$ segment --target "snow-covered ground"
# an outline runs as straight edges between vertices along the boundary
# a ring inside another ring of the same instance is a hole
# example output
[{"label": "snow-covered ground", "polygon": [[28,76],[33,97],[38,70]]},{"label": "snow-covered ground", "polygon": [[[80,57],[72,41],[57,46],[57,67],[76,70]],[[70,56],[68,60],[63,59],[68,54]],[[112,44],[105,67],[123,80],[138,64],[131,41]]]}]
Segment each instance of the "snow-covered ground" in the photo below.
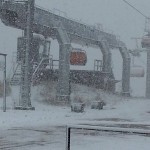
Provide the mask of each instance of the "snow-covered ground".
[{"label": "snow-covered ground", "polygon": [[[50,149],[59,150],[65,150],[66,143],[66,132],[65,134],[66,125],[87,125],[108,126],[120,128],[128,128],[139,128],[145,130],[150,130],[150,100],[139,98],[126,99],[122,97],[117,96],[102,92],[89,87],[77,86],[76,90],[73,94],[78,94],[82,95],[83,99],[87,105],[84,113],[77,113],[71,112],[70,107],[64,106],[52,106],[41,97],[40,92],[42,87],[37,87],[32,89],[32,104],[35,108],[35,111],[18,111],[13,109],[14,105],[14,98],[17,102],[19,87],[13,87],[12,92],[12,96],[7,97],[7,112],[3,113],[2,110],[2,99],[0,99],[1,112],[0,115],[0,149],[13,150],[40,150],[38,149],[46,150]],[[95,132],[75,130],[71,135],[71,150],[121,150],[149,150],[150,144],[150,140],[149,136],[131,135],[117,134],[113,133]],[[90,101],[93,101],[99,91],[101,96],[106,103],[103,110],[96,110],[90,109]]]}]

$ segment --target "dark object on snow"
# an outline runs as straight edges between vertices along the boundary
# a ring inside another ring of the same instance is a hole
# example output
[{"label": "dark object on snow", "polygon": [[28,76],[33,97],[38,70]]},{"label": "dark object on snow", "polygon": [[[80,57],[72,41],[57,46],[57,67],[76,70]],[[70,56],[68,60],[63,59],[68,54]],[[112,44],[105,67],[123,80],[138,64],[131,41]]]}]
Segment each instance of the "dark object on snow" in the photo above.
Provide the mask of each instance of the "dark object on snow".
[{"label": "dark object on snow", "polygon": [[102,107],[106,105],[107,104],[103,101],[94,101],[91,106],[91,109],[100,109],[98,110],[102,109],[104,108]]},{"label": "dark object on snow", "polygon": [[85,104],[86,103],[72,103],[71,106],[71,111],[74,112],[80,112],[80,113],[84,112]]}]

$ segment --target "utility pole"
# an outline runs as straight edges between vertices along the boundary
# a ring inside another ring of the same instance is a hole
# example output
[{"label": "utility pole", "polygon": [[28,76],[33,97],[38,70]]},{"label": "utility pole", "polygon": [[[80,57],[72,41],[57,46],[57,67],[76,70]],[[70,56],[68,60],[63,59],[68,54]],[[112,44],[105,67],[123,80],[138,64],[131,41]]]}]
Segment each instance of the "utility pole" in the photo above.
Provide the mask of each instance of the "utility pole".
[{"label": "utility pole", "polygon": [[0,53],[0,55],[4,56],[4,67],[3,65],[4,68],[3,69],[4,74],[3,77],[4,75],[3,79],[4,77],[3,82],[3,90],[4,88],[3,95],[3,112],[6,112],[6,58],[7,54]]},{"label": "utility pole", "polygon": [[26,45],[25,52],[24,52],[21,64],[21,73],[22,71],[21,81],[20,94],[21,94],[20,98],[19,107],[16,107],[16,109],[23,110],[32,110],[36,109],[31,105],[31,86],[32,68],[33,68],[31,56],[32,47],[33,35],[33,30],[34,12],[34,8],[35,0],[28,0],[26,3],[27,7],[27,11],[26,28],[24,30],[25,42]]},{"label": "utility pole", "polygon": [[147,70],[146,83],[146,98],[148,98],[149,100],[150,96],[150,48],[147,52]]},{"label": "utility pole", "polygon": [[145,32],[148,34],[144,37],[143,37],[142,41],[141,44],[142,42],[142,47],[147,49],[147,67],[146,82],[146,98],[150,99],[150,18],[148,17],[147,16],[145,23]]}]

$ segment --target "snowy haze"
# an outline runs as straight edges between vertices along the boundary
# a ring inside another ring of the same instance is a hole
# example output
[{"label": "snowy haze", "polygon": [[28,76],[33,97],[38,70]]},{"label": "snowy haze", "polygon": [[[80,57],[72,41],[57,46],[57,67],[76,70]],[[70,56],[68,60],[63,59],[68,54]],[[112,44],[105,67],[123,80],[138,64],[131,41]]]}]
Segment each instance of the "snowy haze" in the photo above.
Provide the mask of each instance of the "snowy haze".
[{"label": "snowy haze", "polygon": [[[71,99],[77,95],[81,96],[86,105],[83,113],[79,113],[71,112],[71,108],[66,106],[54,106],[50,103],[52,96],[54,87],[56,91],[55,85],[50,89],[48,95],[43,95],[43,86],[37,86],[32,88],[31,100],[32,104],[35,108],[35,111],[22,111],[14,110],[14,105],[18,103],[19,97],[19,86],[12,87],[12,92],[10,97],[7,97],[7,111],[2,114],[3,99],[0,97],[0,149],[23,150],[46,150],[50,149],[59,150],[65,150],[66,125],[72,124],[73,125],[84,125],[112,127],[118,129],[123,129],[128,128],[130,131],[138,127],[142,132],[150,131],[150,101],[143,98],[127,98],[107,93],[101,90],[79,85],[73,85],[74,90],[71,94]],[[105,29],[113,31],[116,35],[121,35],[121,40],[125,42],[128,48],[133,48],[136,44],[129,38],[134,37],[141,37],[144,33],[144,18],[129,7],[121,0],[35,0],[37,4],[45,8],[50,9],[56,8],[66,12],[68,17],[80,20],[90,25],[94,25],[98,23],[101,23]],[[116,150],[150,150],[150,136],[146,136],[117,134],[97,132],[72,131],[71,136],[71,150]],[[17,45],[17,37],[22,35],[22,31],[12,28],[6,26],[0,22],[0,51],[8,54],[7,60],[8,72],[12,65],[12,53],[16,51]],[[71,46],[85,49],[88,55],[88,61],[87,66],[77,69],[86,69],[93,70],[93,63],[94,59],[102,59],[101,50],[88,47],[89,48],[74,44]],[[122,59],[118,49],[112,50],[112,65],[116,79],[121,79],[122,75]],[[145,78],[131,78],[131,86],[132,94],[136,96],[144,96],[145,92]],[[144,13],[149,16],[149,13],[150,0],[128,0]],[[102,110],[94,110],[90,107],[92,102],[94,101],[98,93],[101,98],[106,104]],[[56,40],[52,42],[51,53],[55,59],[58,59],[59,46]],[[146,67],[146,54],[142,53],[141,57],[135,59],[136,64]],[[116,85],[119,91],[120,85]],[[2,60],[0,56],[0,61]]]},{"label": "snowy haze", "polygon": [[[101,91],[101,97],[107,103],[103,110],[96,110],[90,109],[86,102],[90,103],[94,100],[96,93],[100,91],[90,87],[81,86],[77,85],[75,92],[71,94],[76,94],[76,92],[80,92],[80,93],[84,98],[86,105],[84,113],[79,113],[71,112],[70,107],[64,106],[53,106],[39,93],[43,90],[41,86],[32,88],[32,105],[36,108],[35,111],[18,111],[13,109],[13,97],[16,100],[19,87],[13,87],[12,98],[10,97],[7,98],[7,112],[5,113],[0,112],[1,113],[0,122],[0,149],[7,150],[9,149],[14,150],[47,150],[51,149],[58,150],[65,150],[66,130],[66,125],[88,125],[95,128],[98,127],[109,127],[107,128],[113,127],[113,130],[124,130],[128,128],[128,131],[132,131],[136,128],[140,129],[140,131],[149,132],[150,130],[150,110],[149,112],[150,105],[150,101],[142,98],[137,99],[127,99],[114,95],[106,93]],[[71,132],[71,150],[138,150],[149,150],[150,144],[150,139],[149,135],[144,136],[127,134],[127,135],[122,133],[120,134],[100,132],[93,132],[81,130]],[[0,97],[0,106],[2,106],[2,100]],[[0,107],[0,111],[2,111],[2,107]]]},{"label": "snowy haze", "polygon": [[[47,9],[53,10],[55,8],[60,10],[66,13],[68,17],[79,20],[86,23],[90,25],[94,25],[98,23],[102,24],[104,29],[108,31],[113,31],[113,33],[121,37],[121,40],[125,42],[128,48],[135,48],[135,42],[130,37],[141,37],[144,33],[145,22],[145,18],[139,14],[134,10],[127,5],[121,0],[64,0],[35,0],[36,4],[43,7]],[[0,22],[0,51],[8,54],[8,69],[11,69],[12,53],[16,51],[17,43],[17,37],[22,35],[22,31],[8,27]],[[93,70],[93,63],[94,59],[101,59],[102,57],[100,50],[91,48],[82,47],[77,45],[73,47],[78,47],[86,50],[88,55],[88,65],[83,69],[88,69]],[[114,71],[116,79],[121,79],[122,67],[122,60],[120,54],[117,49],[112,51],[113,59],[113,63]],[[131,3],[145,14],[145,15],[150,16],[150,10],[149,8],[150,4],[150,0],[127,0]],[[52,44],[51,52],[54,56],[54,58],[58,58],[58,44],[55,40]],[[145,82],[144,84],[145,79],[137,79],[137,81],[133,80],[135,81],[131,81],[131,88],[139,87],[134,85],[134,83],[141,85],[145,88]],[[141,65],[145,66],[146,60],[145,61],[145,55],[141,58],[142,62],[137,62]],[[144,89],[142,92],[139,88],[138,95],[144,96]],[[65,15],[62,12],[61,15]],[[54,12],[58,13],[57,11]]]}]

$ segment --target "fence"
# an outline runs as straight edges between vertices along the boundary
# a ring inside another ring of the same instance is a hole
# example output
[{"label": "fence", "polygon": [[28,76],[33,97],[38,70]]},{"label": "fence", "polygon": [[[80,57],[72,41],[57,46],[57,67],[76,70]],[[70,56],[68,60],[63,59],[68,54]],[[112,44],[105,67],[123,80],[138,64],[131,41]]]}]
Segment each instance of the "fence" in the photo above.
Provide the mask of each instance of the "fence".
[{"label": "fence", "polygon": [[72,129],[83,130],[81,131],[86,130],[99,131],[103,132],[116,133],[124,134],[139,135],[143,135],[150,136],[150,130],[141,129],[131,128],[124,128],[110,127],[94,126],[80,125],[76,125],[78,126],[67,126],[66,129],[66,150],[71,150],[71,133]]}]

